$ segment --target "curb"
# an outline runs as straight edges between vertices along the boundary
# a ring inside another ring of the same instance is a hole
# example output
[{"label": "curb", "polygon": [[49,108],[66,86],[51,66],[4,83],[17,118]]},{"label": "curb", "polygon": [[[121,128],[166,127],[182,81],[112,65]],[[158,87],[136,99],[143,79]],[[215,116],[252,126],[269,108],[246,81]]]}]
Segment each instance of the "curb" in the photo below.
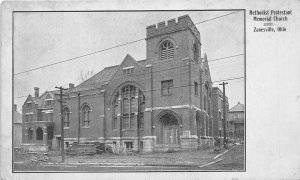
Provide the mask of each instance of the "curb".
[{"label": "curb", "polygon": [[218,159],[215,161],[213,161],[204,165],[198,167],[200,167],[200,168],[208,166],[214,164],[223,160],[224,159]]},{"label": "curb", "polygon": [[218,155],[213,158],[214,159],[216,159],[222,156],[226,153],[230,151],[240,145],[236,145],[231,148]]}]

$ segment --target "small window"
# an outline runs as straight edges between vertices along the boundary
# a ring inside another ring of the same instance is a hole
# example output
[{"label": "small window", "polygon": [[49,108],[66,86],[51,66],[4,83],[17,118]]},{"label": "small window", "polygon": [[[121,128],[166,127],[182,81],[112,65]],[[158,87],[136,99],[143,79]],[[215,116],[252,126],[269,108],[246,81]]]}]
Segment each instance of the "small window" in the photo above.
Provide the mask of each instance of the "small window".
[{"label": "small window", "polygon": [[25,115],[25,122],[29,122],[29,115]]},{"label": "small window", "polygon": [[32,108],[32,102],[27,102],[27,108]]},{"label": "small window", "polygon": [[196,82],[194,82],[194,92],[197,97],[198,95],[198,83]]},{"label": "small window", "polygon": [[143,141],[140,141],[139,145],[141,150],[142,148],[143,150]]},{"label": "small window", "polygon": [[52,104],[52,100],[46,100],[46,102],[47,106],[51,106]]},{"label": "small window", "polygon": [[161,94],[164,95],[171,95],[171,90],[173,87],[173,80],[165,80],[167,81],[162,81],[161,84]]},{"label": "small window", "polygon": [[133,68],[125,68],[127,69],[123,69],[123,74],[124,74],[128,75],[133,73]]},{"label": "small window", "polygon": [[161,45],[160,50],[160,59],[163,60],[169,60],[174,58],[175,50],[174,46],[172,42],[168,40],[164,41]]},{"label": "small window", "polygon": [[33,120],[33,114],[30,114],[29,117],[29,122],[32,122]]},{"label": "small window", "polygon": [[48,114],[50,115],[50,121],[53,122],[53,113]]},{"label": "small window", "polygon": [[64,127],[69,127],[70,123],[70,110],[68,108],[64,108]]},{"label": "small window", "polygon": [[32,140],[33,138],[33,132],[32,128],[29,128],[28,131],[28,140]]},{"label": "small window", "polygon": [[82,109],[83,109],[83,119],[82,123],[83,127],[89,127],[90,125],[90,121],[89,117],[90,111],[91,111],[89,106],[88,105],[84,105]]},{"label": "small window", "polygon": [[129,149],[133,148],[133,142],[125,142],[125,143],[126,148],[130,148]]}]

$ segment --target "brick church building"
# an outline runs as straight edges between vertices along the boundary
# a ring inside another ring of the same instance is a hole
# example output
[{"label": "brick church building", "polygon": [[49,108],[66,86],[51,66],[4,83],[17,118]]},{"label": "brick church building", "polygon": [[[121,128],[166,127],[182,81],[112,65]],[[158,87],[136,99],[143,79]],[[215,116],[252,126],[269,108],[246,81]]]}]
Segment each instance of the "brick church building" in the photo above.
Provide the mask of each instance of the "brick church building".
[{"label": "brick church building", "polygon": [[[146,27],[146,59],[137,61],[130,55],[126,55],[120,65],[105,68],[101,71],[77,86],[70,84],[69,90],[65,92],[69,96],[64,96],[64,139],[67,146],[79,140],[80,143],[95,142],[100,142],[120,144],[137,151],[150,152],[164,150],[170,148],[181,150],[190,150],[213,144],[213,136],[217,134],[218,128],[214,126],[212,112],[212,85],[206,53],[202,56],[200,33],[188,15],[184,15],[178,18],[177,22],[173,19],[150,26]],[[46,100],[58,99],[54,92],[47,92],[40,101],[38,96],[34,98],[30,96],[23,106],[23,116],[32,114],[24,106],[33,107],[28,105],[28,101],[44,104],[43,109],[40,108],[40,114],[49,114],[49,121],[45,120],[27,123],[23,131],[23,144],[30,144],[34,138],[39,137],[38,141],[34,142],[36,146],[58,149],[60,140],[60,105],[57,101],[47,104]]]}]

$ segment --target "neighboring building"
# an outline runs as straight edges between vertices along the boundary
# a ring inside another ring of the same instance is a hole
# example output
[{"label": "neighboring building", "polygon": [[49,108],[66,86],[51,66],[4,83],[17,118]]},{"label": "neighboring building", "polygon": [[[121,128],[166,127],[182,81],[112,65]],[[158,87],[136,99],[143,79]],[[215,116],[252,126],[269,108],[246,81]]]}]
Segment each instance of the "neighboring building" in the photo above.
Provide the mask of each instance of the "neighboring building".
[{"label": "neighboring building", "polygon": [[238,104],[233,107],[229,110],[229,137],[233,139],[238,139],[243,140],[244,138],[244,125],[245,121],[244,117],[245,107],[243,103],[242,105],[239,101]]},{"label": "neighboring building", "polygon": [[33,96],[29,95],[23,105],[22,110],[22,133],[23,137],[22,142],[22,146],[27,148],[32,151],[48,151],[51,146],[53,135],[53,130],[55,127],[53,120],[53,114],[54,94],[57,91],[47,91],[40,96],[39,95],[39,88],[35,87],[35,95]]},{"label": "neighboring building", "polygon": [[[147,27],[146,44],[146,60],[137,61],[128,54],[120,65],[105,68],[101,71],[76,87],[72,87],[66,92],[69,96],[64,96],[64,139],[67,147],[70,143],[80,141],[80,143],[97,142],[124,144],[128,148],[139,151],[150,152],[164,150],[171,148],[185,150],[192,149],[213,144],[212,90],[210,73],[206,53],[201,59],[201,44],[200,33],[188,15],[178,17],[177,23],[175,19],[169,20],[167,26],[164,21]],[[26,126],[23,142],[33,142],[57,149],[60,139],[60,105],[57,101],[49,106],[42,106],[46,101],[48,96],[54,99],[53,92],[46,92],[42,96],[28,97],[23,108],[23,116],[30,115],[31,121],[23,122]],[[49,121],[39,122],[38,117],[42,120],[46,112],[52,115]],[[44,133],[44,137],[38,135],[38,131]],[[53,137],[49,137],[49,128]],[[27,135],[31,129],[31,136]],[[34,105],[28,106],[28,102]]]},{"label": "neighboring building", "polygon": [[14,113],[13,118],[13,148],[20,148],[22,143],[22,114],[17,111],[17,106],[18,105],[14,104],[13,109]]},{"label": "neighboring building", "polygon": [[[213,87],[212,90],[212,103],[213,113],[212,113],[214,118],[213,125],[213,136],[216,137],[224,137],[223,130],[223,117],[224,113],[223,104],[223,92],[217,87]],[[226,117],[226,121],[228,125],[228,107],[229,109],[228,99],[226,95],[225,97],[225,107],[226,113],[225,111]],[[228,130],[228,127],[227,128]]]}]

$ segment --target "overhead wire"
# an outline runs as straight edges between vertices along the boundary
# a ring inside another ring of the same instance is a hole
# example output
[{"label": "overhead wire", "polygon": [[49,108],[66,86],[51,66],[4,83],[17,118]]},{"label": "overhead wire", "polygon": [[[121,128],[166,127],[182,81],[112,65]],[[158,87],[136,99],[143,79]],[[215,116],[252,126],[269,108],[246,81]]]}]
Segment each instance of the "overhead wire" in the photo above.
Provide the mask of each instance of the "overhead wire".
[{"label": "overhead wire", "polygon": [[[120,47],[135,43],[140,41],[144,40],[144,38],[140,38],[142,39],[139,39],[125,43],[118,45],[107,48],[100,50],[89,53],[82,55],[71,58],[64,60],[49,64],[41,66],[31,69],[19,72],[14,74],[14,76],[29,72],[40,69],[55,65],[71,61],[78,59],[95,54],[106,51]],[[227,16],[242,11],[237,11],[230,13],[213,18],[198,22],[199,23],[193,23],[196,24],[194,25],[199,24],[213,20]]]}]

